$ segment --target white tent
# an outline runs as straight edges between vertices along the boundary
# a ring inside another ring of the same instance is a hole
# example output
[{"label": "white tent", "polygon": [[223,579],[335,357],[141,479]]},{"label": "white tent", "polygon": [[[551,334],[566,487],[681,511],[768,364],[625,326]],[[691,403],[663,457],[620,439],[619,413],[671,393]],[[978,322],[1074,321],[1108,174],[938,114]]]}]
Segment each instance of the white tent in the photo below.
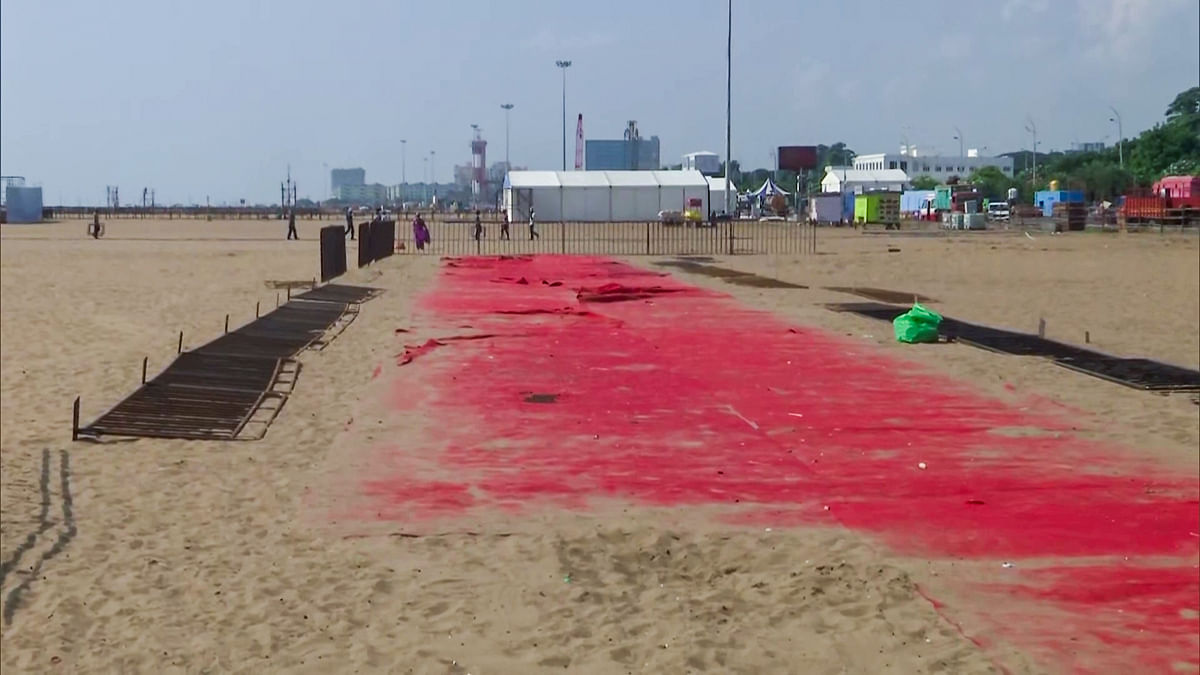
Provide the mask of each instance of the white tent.
[{"label": "white tent", "polygon": [[709,183],[699,171],[513,171],[508,174],[504,186],[504,207],[511,222],[528,221],[530,208],[534,209],[537,221],[636,221],[657,220],[659,212],[665,210],[682,211],[694,209],[707,216],[709,205]]},{"label": "white tent", "polygon": [[726,192],[726,179],[722,176],[709,176],[708,180],[709,184],[709,202],[710,210],[716,214],[732,213],[736,205],[737,186],[730,181]]}]

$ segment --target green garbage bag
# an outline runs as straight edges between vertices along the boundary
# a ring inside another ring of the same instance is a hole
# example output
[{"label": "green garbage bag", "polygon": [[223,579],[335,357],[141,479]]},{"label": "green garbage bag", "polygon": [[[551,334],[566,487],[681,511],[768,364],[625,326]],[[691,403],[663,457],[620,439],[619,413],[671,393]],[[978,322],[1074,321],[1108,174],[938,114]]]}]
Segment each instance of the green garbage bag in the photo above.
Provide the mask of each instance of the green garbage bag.
[{"label": "green garbage bag", "polygon": [[907,343],[929,343],[938,341],[938,329],[942,320],[940,315],[922,306],[918,303],[914,303],[912,309],[893,320],[894,333],[897,341]]}]

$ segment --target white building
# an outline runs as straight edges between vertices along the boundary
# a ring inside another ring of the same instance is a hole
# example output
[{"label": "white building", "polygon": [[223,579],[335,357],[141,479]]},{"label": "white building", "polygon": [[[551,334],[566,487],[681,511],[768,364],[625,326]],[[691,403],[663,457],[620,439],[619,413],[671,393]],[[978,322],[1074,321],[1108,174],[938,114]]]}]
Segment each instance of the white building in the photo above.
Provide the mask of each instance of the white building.
[{"label": "white building", "polygon": [[990,166],[998,168],[1007,176],[1013,176],[1013,161],[1011,157],[981,157],[975,149],[968,150],[966,156],[918,155],[913,147],[896,154],[885,153],[856,156],[853,163],[853,169],[870,170],[902,170],[911,178],[922,176],[929,176],[941,183],[953,175],[965,181],[977,169]]},{"label": "white building", "polygon": [[710,188],[708,180],[698,171],[513,171],[508,174],[503,193],[503,204],[511,222],[528,221],[530,208],[535,211],[537,221],[564,221],[611,222],[656,220],[660,211],[669,210],[682,211],[694,209],[707,216],[710,202]]},{"label": "white building", "polygon": [[357,205],[377,206],[387,203],[390,191],[386,185],[376,184],[355,185],[341,184],[336,194],[336,198],[345,202]]},{"label": "white building", "polygon": [[685,154],[682,159],[682,170],[696,170],[707,176],[714,176],[721,173],[721,162],[720,157],[716,153],[703,151]]},{"label": "white building", "polygon": [[847,192],[862,193],[867,191],[882,190],[900,192],[909,187],[910,181],[905,171],[898,169],[867,169],[827,166],[825,174],[821,181],[822,193],[843,193]]}]

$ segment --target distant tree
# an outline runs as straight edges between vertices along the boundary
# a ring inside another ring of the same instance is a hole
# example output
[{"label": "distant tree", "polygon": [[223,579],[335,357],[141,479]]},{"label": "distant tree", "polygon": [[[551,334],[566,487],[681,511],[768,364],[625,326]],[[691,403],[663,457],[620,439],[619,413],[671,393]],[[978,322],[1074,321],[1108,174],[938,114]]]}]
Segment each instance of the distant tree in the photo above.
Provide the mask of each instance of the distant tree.
[{"label": "distant tree", "polygon": [[936,188],[938,184],[937,180],[928,175],[921,175],[912,180],[912,188],[920,190],[930,190]]},{"label": "distant tree", "polygon": [[1007,190],[1013,186],[1013,181],[998,168],[993,166],[986,166],[976,170],[970,175],[968,182],[978,187],[985,198],[996,200],[1006,198]]},{"label": "distant tree", "polygon": [[1200,86],[1196,86],[1179,93],[1165,111],[1165,115],[1168,120],[1172,120],[1180,116],[1193,115],[1200,114]]},{"label": "distant tree", "polygon": [[1200,158],[1188,158],[1176,161],[1169,165],[1164,171],[1164,175],[1185,175],[1200,176]]}]

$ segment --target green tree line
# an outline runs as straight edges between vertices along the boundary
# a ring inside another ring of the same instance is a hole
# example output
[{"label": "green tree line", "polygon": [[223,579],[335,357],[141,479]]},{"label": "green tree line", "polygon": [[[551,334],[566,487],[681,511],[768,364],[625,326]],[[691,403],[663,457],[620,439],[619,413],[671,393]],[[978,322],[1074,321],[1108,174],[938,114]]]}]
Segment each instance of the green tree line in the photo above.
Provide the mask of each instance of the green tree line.
[{"label": "green tree line", "polygon": [[[1035,191],[1048,189],[1050,180],[1057,180],[1061,189],[1083,190],[1088,201],[1112,200],[1134,188],[1147,188],[1164,175],[1200,175],[1200,85],[1179,93],[1165,110],[1165,120],[1117,146],[1090,152],[1057,152],[1036,154],[1036,181],[1033,171],[1035,154],[1026,150],[1003,154],[1014,159],[1014,175],[1010,177],[992,166],[980,169],[962,179],[980,186],[985,198],[1004,199],[1009,188],[1017,188],[1022,202],[1031,203]],[[789,171],[774,172],[766,167],[742,172],[736,160],[732,164],[734,182],[740,192],[756,189],[771,175],[780,187],[790,192],[796,188],[796,173]],[[808,173],[807,192],[819,192],[825,165],[851,165],[856,153],[842,141],[829,145],[818,145],[818,169]],[[932,189],[938,182],[929,176],[914,176],[911,183],[917,189]]]}]

